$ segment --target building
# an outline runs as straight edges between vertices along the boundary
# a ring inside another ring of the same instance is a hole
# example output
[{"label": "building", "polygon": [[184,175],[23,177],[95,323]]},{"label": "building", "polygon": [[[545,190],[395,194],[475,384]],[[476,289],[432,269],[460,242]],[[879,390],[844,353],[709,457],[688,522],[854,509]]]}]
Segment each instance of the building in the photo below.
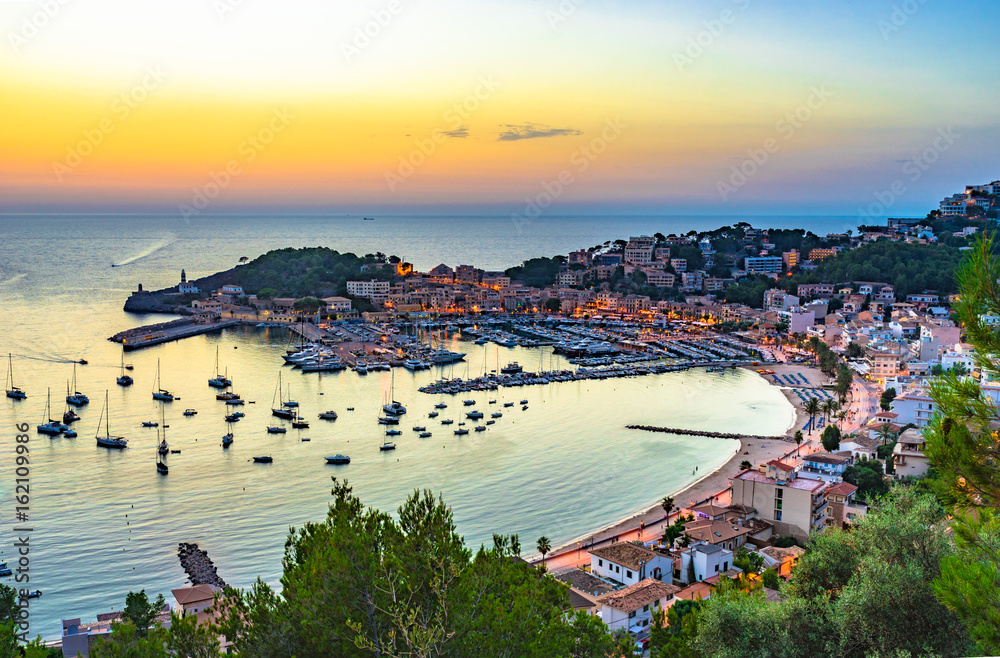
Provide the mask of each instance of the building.
[{"label": "building", "polygon": [[896,376],[899,372],[902,361],[902,354],[895,350],[888,349],[886,350],[869,350],[866,360],[869,366],[869,375],[875,379],[882,380]]},{"label": "building", "polygon": [[622,265],[623,261],[623,254],[619,252],[613,252],[609,253],[605,253],[598,256],[594,259],[595,264],[603,266],[607,266],[616,267]]},{"label": "building", "polygon": [[800,251],[793,249],[787,252],[783,252],[782,257],[784,264],[787,269],[791,269],[797,267],[800,262]]},{"label": "building", "polygon": [[697,270],[699,271],[687,272],[681,272],[681,290],[685,292],[699,292],[702,290],[704,279],[704,272]]},{"label": "building", "polygon": [[919,429],[911,428],[902,433],[898,438],[893,453],[893,460],[896,477],[911,476],[922,477],[926,474],[930,466],[929,460],[924,451],[925,441]]},{"label": "building", "polygon": [[804,549],[798,546],[793,546],[786,548],[781,548],[774,546],[768,546],[758,551],[764,559],[764,564],[765,568],[773,569],[782,577],[789,577],[800,556],[805,552]]},{"label": "building", "polygon": [[896,397],[891,403],[891,411],[896,414],[895,423],[901,426],[912,424],[921,428],[927,426],[935,411],[935,402],[922,391],[913,390]]},{"label": "building", "polygon": [[671,267],[678,273],[682,273],[687,271],[687,260],[682,258],[671,258],[670,263]]},{"label": "building", "polygon": [[653,262],[653,258],[655,239],[647,236],[631,237],[624,249],[624,262],[636,265],[646,265]]},{"label": "building", "polygon": [[382,281],[373,279],[368,281],[348,281],[346,285],[348,294],[357,297],[371,299],[379,295],[388,295],[390,291],[390,285],[389,281]]},{"label": "building", "polygon": [[[700,542],[718,546],[729,551],[736,550],[746,542],[748,536],[753,532],[752,528],[739,524],[735,524],[726,520],[711,520],[699,519],[685,524],[684,533],[694,542]],[[722,570],[727,571],[728,567]]]},{"label": "building", "polygon": [[581,264],[585,266],[590,266],[593,260],[593,252],[586,250],[577,250],[569,253],[568,262],[570,264]]},{"label": "building", "polygon": [[799,477],[792,466],[773,459],[763,472],[756,470],[745,470],[732,479],[732,502],[757,510],[757,517],[773,524],[775,534],[789,534],[805,540],[812,532],[820,532],[826,524],[827,504],[823,495],[829,484],[819,479]]},{"label": "building", "polygon": [[199,615],[199,622],[205,621],[210,616],[209,611],[214,603],[216,592],[222,591],[217,586],[206,584],[202,584],[189,587],[171,590],[177,603],[176,610],[178,616]]},{"label": "building", "polygon": [[799,297],[824,296],[830,296],[834,294],[834,284],[800,284],[797,288],[797,293]]},{"label": "building", "polygon": [[671,584],[652,579],[647,579],[623,589],[600,596],[596,600],[600,607],[601,620],[613,631],[623,627],[635,635],[648,629],[651,622],[653,611],[667,608],[676,601],[675,596],[680,588]]},{"label": "building", "polygon": [[803,465],[799,473],[812,477],[834,483],[841,481],[851,461],[850,456],[817,452],[803,457]]},{"label": "building", "polygon": [[482,283],[484,271],[471,265],[459,265],[455,271],[455,281],[459,283],[479,284]]},{"label": "building", "polygon": [[954,194],[942,200],[939,205],[939,210],[942,216],[964,216],[969,202],[969,196],[965,194]]},{"label": "building", "polygon": [[796,307],[779,312],[779,318],[788,325],[787,333],[792,334],[804,334],[816,323],[816,315],[814,310],[805,310],[801,307]]},{"label": "building", "polygon": [[814,248],[809,251],[808,260],[815,262],[818,262],[830,257],[837,255],[837,250],[832,248]]},{"label": "building", "polygon": [[674,575],[675,580],[686,585],[702,581],[715,575],[729,571],[733,563],[733,551],[724,548],[718,544],[706,543],[692,546],[681,552]]},{"label": "building", "polygon": [[591,574],[627,585],[635,584],[647,578],[659,580],[672,573],[672,562],[670,558],[661,555],[643,546],[627,542],[622,542],[590,550],[591,566]]},{"label": "building", "polygon": [[448,266],[442,263],[428,271],[428,276],[435,279],[445,281],[452,281],[454,278],[454,270]]},{"label": "building", "polygon": [[778,288],[773,288],[768,290],[764,294],[763,307],[765,311],[782,311],[793,307],[799,305],[800,301],[799,297],[792,295]]},{"label": "building", "polygon": [[722,292],[726,287],[727,282],[725,279],[714,277],[708,277],[704,279],[703,288],[706,293]]},{"label": "building", "polygon": [[855,519],[867,513],[867,508],[859,505],[855,502],[855,496],[859,487],[847,482],[840,482],[831,486],[826,493],[827,499],[830,505],[828,523],[835,527],[844,528],[852,524]]},{"label": "building", "polygon": [[335,313],[341,313],[350,312],[352,308],[352,304],[351,300],[343,297],[335,296],[333,297],[329,297],[322,300],[330,312]]},{"label": "building", "polygon": [[557,276],[557,283],[561,286],[573,286],[578,285],[583,281],[584,275],[584,271],[568,271],[562,272]]},{"label": "building", "polygon": [[676,276],[672,273],[655,270],[647,271],[646,273],[648,285],[661,288],[670,288],[674,287],[676,280]]},{"label": "building", "polygon": [[782,257],[778,256],[759,256],[755,257],[746,257],[744,261],[744,268],[748,274],[780,273],[783,269],[784,263]]}]

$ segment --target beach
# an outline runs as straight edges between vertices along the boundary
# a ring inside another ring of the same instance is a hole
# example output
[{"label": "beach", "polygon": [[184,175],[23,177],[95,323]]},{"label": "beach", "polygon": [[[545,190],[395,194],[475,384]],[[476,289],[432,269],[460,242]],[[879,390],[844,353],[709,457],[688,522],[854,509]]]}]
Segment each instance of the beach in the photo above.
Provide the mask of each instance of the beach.
[{"label": "beach", "polygon": [[[757,367],[746,367],[745,369],[765,378],[771,385],[782,386],[782,392],[795,409],[795,419],[786,432],[787,441],[739,438],[739,446],[723,465],[681,490],[667,495],[673,496],[676,508],[670,515],[670,522],[675,521],[678,515],[710,499],[724,505],[729,503],[730,479],[741,471],[740,465],[745,459],[755,467],[771,460],[784,458],[799,448],[808,450],[819,435],[814,431],[811,441],[804,429],[810,418],[803,408],[804,403],[795,393],[773,377],[757,374]],[[605,545],[613,541],[650,540],[663,534],[667,523],[662,506],[657,502],[620,520],[554,548],[546,557],[545,562],[549,570],[554,571],[590,562],[585,549]],[[800,375],[817,388],[829,379],[817,369],[797,364],[769,364],[766,369],[774,371],[778,375]],[[791,438],[798,429],[807,435],[801,446],[797,446]],[[540,562],[541,555],[531,555],[530,562]]]}]

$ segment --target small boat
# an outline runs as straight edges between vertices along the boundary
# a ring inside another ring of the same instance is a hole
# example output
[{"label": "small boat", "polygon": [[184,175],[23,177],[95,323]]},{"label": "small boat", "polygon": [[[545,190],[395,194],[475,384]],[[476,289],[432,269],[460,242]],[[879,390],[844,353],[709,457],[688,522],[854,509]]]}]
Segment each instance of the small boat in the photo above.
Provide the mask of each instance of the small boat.
[{"label": "small boat", "polygon": [[181,454],[182,451],[179,449],[171,449],[170,452],[170,454]]},{"label": "small boat", "polygon": [[68,427],[57,421],[51,419],[50,406],[50,393],[47,397],[47,401],[42,424],[37,425],[37,433],[52,436],[56,436],[62,433]]},{"label": "small boat", "polygon": [[158,449],[158,453],[161,455],[165,455],[169,453],[169,448],[165,438],[163,438],[159,444]]},{"label": "small boat", "polygon": [[62,434],[64,438],[76,438],[78,435],[76,431],[71,429],[67,429]]},{"label": "small boat", "polygon": [[252,458],[253,462],[258,463],[273,463],[273,458],[267,454],[266,456],[256,456]]},{"label": "small boat", "polygon": [[190,409],[186,409],[183,413],[184,416],[193,416],[197,414],[197,412],[195,409],[189,408]]},{"label": "small boat", "polygon": [[520,401],[520,404],[525,405],[529,404],[528,403],[528,400],[525,399]]},{"label": "small boat", "polygon": [[417,435],[421,438],[428,438],[432,436],[431,432],[430,432],[424,431],[426,432],[422,432]]},{"label": "small boat", "polygon": [[483,418],[484,416],[483,412],[479,411],[473,411],[466,414],[466,417],[470,419],[477,420]]},{"label": "small boat", "polygon": [[267,426],[267,433],[272,434],[282,434],[287,432],[287,428],[280,426]]},{"label": "small boat", "polygon": [[522,411],[528,409],[528,405],[523,405],[522,407]]},{"label": "small boat", "polygon": [[304,437],[300,439],[303,442],[311,442],[311,438],[307,437]]},{"label": "small boat", "polygon": [[80,420],[80,416],[75,413],[72,409],[67,409],[63,415],[63,423],[66,424],[74,422]]},{"label": "small boat", "polygon": [[387,430],[385,433],[386,436],[399,436],[403,433],[399,430]]},{"label": "small boat", "polygon": [[141,424],[142,427],[153,428],[155,428],[159,426],[159,422],[149,421],[143,421]]},{"label": "small boat", "polygon": [[481,432],[486,430],[487,428],[484,426],[477,426],[473,429],[477,432]]},{"label": "small boat", "polygon": [[222,437],[222,447],[227,448],[232,444],[234,440],[234,436],[231,431]]},{"label": "small boat", "polygon": [[232,400],[241,398],[240,396],[234,392],[230,391],[220,393],[216,394],[216,399],[226,401]]},{"label": "small boat", "polygon": [[435,418],[439,416],[438,412],[434,411],[436,412],[431,412],[428,414],[428,418]]},{"label": "small boat", "polygon": [[25,392],[14,384],[12,368],[12,356],[9,352],[8,359],[9,363],[8,368],[6,390],[6,397],[16,400],[23,400],[27,398],[27,396]]},{"label": "small boat", "polygon": [[493,399],[495,400],[490,400],[489,399],[488,404],[492,405],[497,403],[497,400]]},{"label": "small boat", "polygon": [[484,345],[488,343],[488,340],[485,338],[479,338],[474,341],[474,344],[479,345]]},{"label": "small boat", "polygon": [[517,374],[523,372],[523,367],[516,362],[512,362],[501,368],[501,374]]},{"label": "small boat", "polygon": [[442,402],[435,405],[435,408],[438,409],[443,409],[447,408],[448,405],[447,404]]},{"label": "small boat", "polygon": [[339,417],[335,411],[329,410],[319,414],[319,418],[325,420],[335,420]]},{"label": "small boat", "polygon": [[6,562],[0,564],[0,577],[6,577],[12,575],[12,570],[8,567]]},{"label": "small boat", "polygon": [[379,447],[380,451],[388,451],[396,449],[396,444],[391,442],[386,441]]},{"label": "small boat", "polygon": [[300,404],[296,401],[289,400],[282,403],[282,406],[286,408],[297,408]]},{"label": "small boat", "polygon": [[426,427],[422,426],[414,426],[412,429],[413,431],[420,432],[426,431]]},{"label": "small boat", "polygon": [[291,424],[293,428],[300,429],[305,429],[309,428],[309,422],[306,420],[298,417],[293,420]]},{"label": "small boat", "polygon": [[509,408],[514,406],[514,403],[512,402],[507,402],[502,405],[506,408]]},{"label": "small boat", "polygon": [[369,217],[363,217],[363,221],[375,221],[375,218]]},{"label": "small boat", "polygon": [[327,457],[325,457],[327,464],[333,464],[338,465],[349,464],[351,460],[349,456],[340,454],[336,455]]},{"label": "small boat", "polygon": [[241,415],[237,414],[229,414],[224,417],[225,420],[230,423],[239,421],[241,417]]},{"label": "small boat", "polygon": [[504,415],[500,412],[495,412],[491,414],[491,418],[497,419],[495,418],[500,418]]},{"label": "small boat", "polygon": [[378,423],[386,425],[395,425],[399,424],[400,420],[398,417],[390,416],[378,417]]},{"label": "small boat", "polygon": [[21,597],[24,598],[31,599],[40,597],[42,594],[41,590],[36,590],[34,591],[28,592],[25,596]]},{"label": "small boat", "polygon": [[476,404],[475,400],[464,400],[463,403],[464,406],[472,406]]},{"label": "small boat", "polygon": [[469,432],[469,430],[462,428],[455,430],[454,433],[456,435],[467,435]]},{"label": "small boat", "polygon": [[156,469],[158,473],[163,474],[168,474],[168,466],[161,461],[157,460],[156,465]]},{"label": "small boat", "polygon": [[486,425],[491,425],[495,424],[496,421],[494,420],[488,420],[487,422],[486,420]]},{"label": "small boat", "polygon": [[235,406],[241,406],[246,402],[238,396],[226,400],[225,403],[226,405]]},{"label": "small boat", "polygon": [[155,384],[152,392],[152,396],[154,400],[169,402],[176,399],[174,395],[161,387],[160,374],[160,362],[158,358],[157,365],[157,371]]},{"label": "small boat", "polygon": [[353,407],[347,407],[346,411],[353,411],[356,409]]},{"label": "small boat", "polygon": [[454,420],[450,419],[445,419],[441,421],[442,426],[443,425],[450,425],[454,423]]}]

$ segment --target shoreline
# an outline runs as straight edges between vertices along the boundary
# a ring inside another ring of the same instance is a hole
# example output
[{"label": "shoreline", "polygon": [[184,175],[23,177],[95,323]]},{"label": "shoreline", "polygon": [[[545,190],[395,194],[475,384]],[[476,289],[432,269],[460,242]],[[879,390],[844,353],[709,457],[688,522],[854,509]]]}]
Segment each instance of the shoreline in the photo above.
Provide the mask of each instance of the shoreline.
[{"label": "shoreline", "polygon": [[[792,441],[750,439],[744,436],[737,439],[721,439],[728,441],[738,440],[739,445],[731,456],[714,470],[675,492],[667,494],[675,499],[676,508],[671,511],[669,519],[675,519],[684,510],[729,493],[731,477],[740,471],[739,464],[745,459],[755,466],[774,459],[782,459],[800,448]],[[556,546],[545,557],[547,566],[585,547],[596,547],[614,538],[620,540],[634,533],[638,539],[644,535],[659,535],[664,531],[667,519],[658,501],[625,516]],[[756,372],[757,367],[741,366],[741,368],[756,375],[772,386],[777,386],[793,408],[793,419],[783,435],[790,438],[796,430],[802,430],[810,419],[803,408],[803,402],[793,393],[791,388]],[[824,377],[821,373],[805,366],[781,364],[771,364],[767,368],[779,374],[802,373],[814,385],[819,385],[817,374]],[[530,563],[537,563],[542,559],[536,551],[527,558]],[[811,438],[807,435],[800,447],[808,446]]]}]

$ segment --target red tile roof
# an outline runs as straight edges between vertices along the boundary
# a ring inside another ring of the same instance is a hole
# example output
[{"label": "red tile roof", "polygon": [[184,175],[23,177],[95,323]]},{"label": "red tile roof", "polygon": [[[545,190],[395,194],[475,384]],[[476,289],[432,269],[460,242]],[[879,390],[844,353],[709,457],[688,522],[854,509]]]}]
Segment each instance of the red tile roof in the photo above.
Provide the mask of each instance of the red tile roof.
[{"label": "red tile roof", "polygon": [[681,588],[652,578],[648,578],[621,590],[603,595],[597,598],[597,602],[623,612],[630,612],[664,598],[671,599]]}]

